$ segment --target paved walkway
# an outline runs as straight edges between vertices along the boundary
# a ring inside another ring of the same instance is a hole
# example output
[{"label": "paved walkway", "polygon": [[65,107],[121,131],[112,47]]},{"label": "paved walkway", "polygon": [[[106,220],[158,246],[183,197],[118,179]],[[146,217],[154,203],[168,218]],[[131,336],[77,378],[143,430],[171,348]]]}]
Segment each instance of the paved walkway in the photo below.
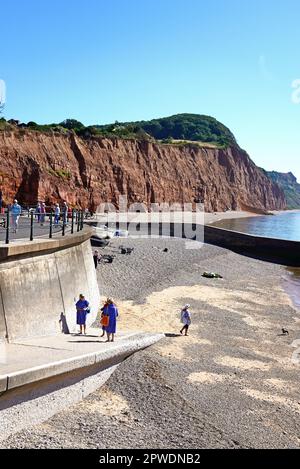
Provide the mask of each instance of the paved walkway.
[{"label": "paved walkway", "polygon": [[0,343],[0,393],[11,389],[43,379],[77,369],[115,359],[120,362],[127,356],[136,351],[152,344],[161,338],[161,334],[147,334],[138,332],[122,333],[118,334],[114,343],[107,343],[105,338],[100,338],[101,331],[97,329],[89,329],[86,336],[73,334],[67,335],[61,334],[56,336],[40,337],[15,341],[14,343]]},{"label": "paved walkway", "polygon": [[[12,227],[10,227],[9,234],[9,238],[12,243],[15,240],[30,240],[30,218],[26,216],[21,216],[19,222],[19,227],[17,233],[13,233]],[[48,216],[45,222],[42,227],[35,219],[34,224],[33,233],[34,239],[39,238],[49,238],[50,226],[49,221],[47,220]],[[0,219],[0,242],[4,243],[6,238],[6,228],[2,226],[3,216]],[[61,223],[57,226],[53,225],[53,232],[52,230],[53,237],[62,236],[62,225]],[[69,233],[71,229],[70,224],[65,226],[65,233]],[[77,231],[77,226],[74,225],[74,231]]]}]

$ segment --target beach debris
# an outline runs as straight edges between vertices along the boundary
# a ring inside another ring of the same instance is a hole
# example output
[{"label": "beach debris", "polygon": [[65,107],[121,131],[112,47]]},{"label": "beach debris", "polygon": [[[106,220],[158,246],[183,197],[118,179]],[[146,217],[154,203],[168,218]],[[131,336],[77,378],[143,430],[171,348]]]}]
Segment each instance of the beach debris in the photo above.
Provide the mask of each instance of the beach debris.
[{"label": "beach debris", "polygon": [[132,247],[125,247],[122,245],[118,247],[120,248],[119,249],[121,254],[125,254],[130,255],[134,250],[134,248]]},{"label": "beach debris", "polygon": [[115,257],[116,256],[112,255],[104,254],[106,255],[102,255],[100,260],[101,264],[102,262],[107,263],[112,263]]},{"label": "beach debris", "polygon": [[202,275],[202,277],[209,278],[211,279],[212,278],[222,279],[223,278],[220,274],[212,272],[204,272]]},{"label": "beach debris", "polygon": [[166,248],[162,251],[166,253],[170,250],[167,248]]},{"label": "beach debris", "polygon": [[289,331],[287,329],[283,328],[282,329],[282,334],[285,335],[289,335]]}]

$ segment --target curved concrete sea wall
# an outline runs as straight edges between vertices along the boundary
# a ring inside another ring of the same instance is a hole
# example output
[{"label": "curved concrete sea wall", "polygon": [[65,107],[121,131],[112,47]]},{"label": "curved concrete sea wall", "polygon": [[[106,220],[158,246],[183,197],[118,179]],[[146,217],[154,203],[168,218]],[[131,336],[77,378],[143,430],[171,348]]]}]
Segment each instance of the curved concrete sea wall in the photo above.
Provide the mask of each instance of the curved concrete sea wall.
[{"label": "curved concrete sea wall", "polygon": [[248,255],[272,262],[280,263],[284,265],[296,266],[300,266],[300,242],[274,238],[270,238],[232,231],[209,225],[204,227],[204,242],[220,246],[237,252],[243,254]]},{"label": "curved concrete sea wall", "polygon": [[[223,247],[239,253],[245,255],[268,261],[290,266],[300,266],[300,242],[257,236],[228,230],[211,225],[204,226],[199,224],[197,226],[194,224],[184,226],[180,223],[167,223],[161,222],[154,225],[143,223],[139,223],[139,234],[144,235],[167,235],[173,237],[187,238],[185,233],[197,233],[199,237],[198,241]],[[128,224],[127,228],[131,234],[136,234],[132,229],[132,225]]]},{"label": "curved concrete sea wall", "polygon": [[76,313],[75,306],[79,293],[84,293],[91,305],[91,312],[88,316],[88,325],[92,324],[96,317],[100,302],[100,297],[94,265],[91,253],[90,238],[91,233],[88,228],[83,233],[71,235],[61,239],[48,240],[13,244],[5,247],[0,247],[0,341],[15,341],[22,338],[55,334],[59,332],[62,325],[71,332],[76,331]]}]

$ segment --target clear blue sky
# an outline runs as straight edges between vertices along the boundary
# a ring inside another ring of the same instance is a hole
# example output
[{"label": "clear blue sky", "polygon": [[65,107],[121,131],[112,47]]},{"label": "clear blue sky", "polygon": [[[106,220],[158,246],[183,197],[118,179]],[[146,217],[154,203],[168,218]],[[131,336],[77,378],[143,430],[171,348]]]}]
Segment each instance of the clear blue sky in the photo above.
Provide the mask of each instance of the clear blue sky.
[{"label": "clear blue sky", "polygon": [[212,115],[229,127],[235,134],[240,145],[247,150],[256,163],[266,168],[284,171],[292,170],[300,178],[300,105],[292,102],[292,82],[300,77],[300,0],[84,0],[29,0],[25,2],[1,2],[1,19],[0,79],[6,80],[7,93],[6,118],[17,118],[23,121],[33,120],[40,123],[59,122],[66,118],[75,118],[87,124],[146,119],[186,112]]}]

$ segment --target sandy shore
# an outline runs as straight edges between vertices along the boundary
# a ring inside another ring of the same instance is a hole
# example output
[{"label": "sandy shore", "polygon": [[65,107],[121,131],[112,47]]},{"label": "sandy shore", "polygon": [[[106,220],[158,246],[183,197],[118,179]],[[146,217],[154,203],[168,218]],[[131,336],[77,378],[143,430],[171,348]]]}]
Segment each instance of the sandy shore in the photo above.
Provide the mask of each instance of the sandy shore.
[{"label": "sandy shore", "polygon": [[[283,267],[247,258],[217,247],[206,245],[201,249],[186,250],[184,240],[174,239],[114,240],[105,251],[117,254],[113,264],[101,265],[98,272],[99,283],[103,296],[114,296],[121,314],[118,327],[123,330],[146,330],[166,332],[166,338],[154,346],[127,359],[117,370],[104,387],[80,403],[59,414],[44,424],[15,436],[4,443],[4,447],[55,448],[67,447],[91,448],[294,448],[300,445],[299,364],[292,363],[293,341],[300,338],[300,316],[282,287]],[[180,307],[187,302],[191,304],[193,322],[189,338],[178,336]],[[205,270],[219,272],[224,278],[217,280],[204,279],[201,275]],[[118,254],[119,243],[134,247],[134,252],[129,256]],[[281,327],[286,327],[290,332],[289,336],[281,336]]]},{"label": "sandy shore", "polygon": [[[203,213],[203,220],[204,224],[209,224],[226,219],[247,218],[245,217],[261,216],[257,213],[246,211],[233,211],[229,210],[225,212],[215,212],[209,213],[207,212]],[[115,215],[108,216],[106,215],[98,215],[97,221],[101,225],[107,222],[111,222],[115,220]],[[129,222],[134,219],[136,215],[132,214],[128,219]],[[182,216],[178,217],[178,222],[182,222]],[[139,215],[139,220],[142,221],[142,214]],[[175,213],[174,218],[175,223],[177,218]],[[273,212],[276,214],[281,212]],[[198,218],[201,219],[201,217]]]},{"label": "sandy shore", "polygon": [[228,219],[232,219],[245,218],[256,216],[260,216],[262,215],[256,213],[245,211],[226,211],[228,212],[223,212],[205,213],[204,216],[204,221],[205,225]]}]

